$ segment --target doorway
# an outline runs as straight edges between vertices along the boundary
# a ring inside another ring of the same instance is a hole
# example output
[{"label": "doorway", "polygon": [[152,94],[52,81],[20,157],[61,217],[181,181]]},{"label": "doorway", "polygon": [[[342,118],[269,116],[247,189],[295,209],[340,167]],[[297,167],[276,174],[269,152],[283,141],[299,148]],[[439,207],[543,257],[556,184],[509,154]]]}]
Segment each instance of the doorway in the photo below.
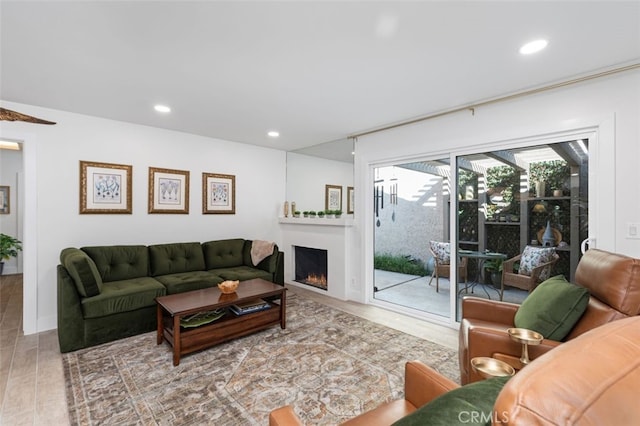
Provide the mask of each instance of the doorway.
[{"label": "doorway", "polygon": [[[445,321],[460,321],[460,299],[467,294],[485,298],[521,303],[528,295],[528,291],[500,284],[502,262],[518,255],[529,245],[542,245],[542,238],[548,222],[554,238],[552,245],[559,259],[548,273],[563,274],[571,281],[580,257],[580,242],[588,236],[589,141],[585,138],[539,145],[533,145],[397,164],[374,168],[374,280],[373,299]],[[443,274],[429,243],[435,242],[448,249],[448,274]],[[536,193],[540,188],[539,181],[545,181],[544,193]]]}]

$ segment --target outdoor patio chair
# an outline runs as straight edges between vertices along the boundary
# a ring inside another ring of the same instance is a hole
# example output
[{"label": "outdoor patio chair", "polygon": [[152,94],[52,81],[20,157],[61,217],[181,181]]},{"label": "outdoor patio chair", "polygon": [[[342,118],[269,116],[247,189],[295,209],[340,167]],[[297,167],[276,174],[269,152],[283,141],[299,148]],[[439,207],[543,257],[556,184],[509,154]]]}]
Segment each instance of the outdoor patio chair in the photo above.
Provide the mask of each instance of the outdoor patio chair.
[{"label": "outdoor patio chair", "polygon": [[[436,282],[436,292],[439,292],[439,277],[450,278],[450,243],[444,242],[430,241],[429,244],[430,245],[429,250],[435,261],[434,269],[429,284],[430,286],[435,276]],[[467,280],[467,265],[468,259],[465,257],[458,261],[458,279],[463,280],[466,285]]]},{"label": "outdoor patio chair", "polygon": [[[522,254],[516,256],[503,262],[502,281],[500,295],[500,300],[502,300],[505,286],[509,286],[514,287],[531,292],[543,281],[550,277],[554,264],[558,261],[559,257],[555,252],[555,248],[551,247],[538,247],[526,246]],[[514,267],[517,261],[520,265],[518,271],[514,271]]]}]

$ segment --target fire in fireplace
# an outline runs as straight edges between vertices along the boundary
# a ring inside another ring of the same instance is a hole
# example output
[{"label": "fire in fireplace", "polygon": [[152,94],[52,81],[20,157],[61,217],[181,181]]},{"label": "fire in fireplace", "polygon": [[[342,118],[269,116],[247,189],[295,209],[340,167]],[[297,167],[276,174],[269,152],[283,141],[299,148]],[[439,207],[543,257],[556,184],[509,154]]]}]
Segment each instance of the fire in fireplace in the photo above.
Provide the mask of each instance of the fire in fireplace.
[{"label": "fire in fireplace", "polygon": [[327,276],[327,250],[318,249],[298,246],[294,246],[294,254],[295,274],[294,281],[326,290],[328,289]]}]

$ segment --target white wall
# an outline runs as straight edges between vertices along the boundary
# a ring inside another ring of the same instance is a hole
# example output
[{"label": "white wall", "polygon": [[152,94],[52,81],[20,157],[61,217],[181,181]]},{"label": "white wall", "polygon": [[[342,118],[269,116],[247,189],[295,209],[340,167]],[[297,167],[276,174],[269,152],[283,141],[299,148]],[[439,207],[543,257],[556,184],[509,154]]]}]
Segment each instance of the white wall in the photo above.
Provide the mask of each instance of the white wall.
[{"label": "white wall", "polygon": [[360,235],[363,248],[358,259],[354,259],[359,265],[360,280],[364,283],[365,291],[359,295],[362,301],[369,299],[372,276],[373,216],[371,194],[373,177],[371,171],[373,166],[408,160],[417,157],[439,158],[454,153],[462,154],[478,150],[482,151],[549,138],[555,134],[591,134],[597,141],[589,147],[595,161],[590,167],[590,200],[593,208],[590,212],[590,234],[597,238],[596,247],[640,258],[640,240],[626,239],[626,223],[640,221],[640,201],[638,186],[640,179],[640,119],[640,71],[632,71],[543,93],[477,108],[475,114],[465,111],[359,138],[355,145],[356,188],[366,188],[356,192],[357,204],[365,206],[364,214],[358,216],[356,221],[364,231]]},{"label": "white wall", "polygon": [[287,179],[286,194],[288,202],[296,202],[296,209],[300,211],[318,211],[325,210],[325,185],[333,185],[342,186],[342,210],[346,215],[347,209],[347,186],[353,186],[353,164],[325,159],[317,157],[293,153],[287,153]]},{"label": "white wall", "polygon": [[[9,186],[10,198],[10,210],[9,214],[0,214],[0,233],[6,234],[15,238],[22,239],[22,233],[20,217],[21,211],[21,190],[22,186],[19,177],[22,171],[22,151],[7,150],[3,149],[0,152],[0,185],[5,186]],[[20,261],[23,253],[19,253],[17,258],[13,258],[4,261],[4,274],[13,274],[22,272],[22,265]]]},{"label": "white wall", "polygon": [[[35,180],[35,202],[27,205],[35,209],[35,223],[25,231],[37,236],[33,247],[25,247],[25,259],[31,253],[37,267],[32,279],[27,277],[25,264],[25,295],[33,290],[35,301],[25,302],[25,334],[56,328],[56,267],[61,249],[71,246],[122,244],[143,244],[235,238],[264,239],[280,243],[281,237],[277,220],[285,197],[286,152],[188,134],[13,103],[3,102],[3,107],[57,122],[53,127],[19,122],[1,122],[0,136],[15,138],[25,134],[25,164],[35,161],[30,178]],[[79,214],[79,160],[133,165],[133,213],[129,215]],[[147,209],[148,167],[190,170],[190,214],[148,214]],[[236,175],[236,215],[202,215],[202,176],[204,172]],[[35,329],[31,330],[29,318],[31,310],[34,316]]]}]

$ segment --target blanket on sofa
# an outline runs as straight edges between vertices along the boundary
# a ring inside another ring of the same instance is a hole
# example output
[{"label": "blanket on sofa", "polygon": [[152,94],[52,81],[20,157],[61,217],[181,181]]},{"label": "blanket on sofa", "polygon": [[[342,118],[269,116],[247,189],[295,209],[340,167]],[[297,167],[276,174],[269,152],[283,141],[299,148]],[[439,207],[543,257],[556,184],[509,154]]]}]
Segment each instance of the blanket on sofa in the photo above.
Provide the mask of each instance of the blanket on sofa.
[{"label": "blanket on sofa", "polygon": [[251,255],[252,261],[254,266],[257,266],[260,262],[273,253],[275,243],[261,240],[255,240],[252,242]]}]

